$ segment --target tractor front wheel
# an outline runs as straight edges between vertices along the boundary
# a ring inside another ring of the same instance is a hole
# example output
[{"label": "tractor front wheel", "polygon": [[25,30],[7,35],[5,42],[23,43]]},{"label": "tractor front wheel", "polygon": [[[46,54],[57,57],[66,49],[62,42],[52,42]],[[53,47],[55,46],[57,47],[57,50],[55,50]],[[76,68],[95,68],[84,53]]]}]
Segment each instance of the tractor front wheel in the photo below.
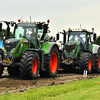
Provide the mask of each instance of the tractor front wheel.
[{"label": "tractor front wheel", "polygon": [[47,66],[46,72],[47,74],[46,75],[50,77],[56,76],[58,72],[59,68],[59,55],[58,48],[54,46],[51,50],[50,55],[51,56],[46,59],[46,68]]},{"label": "tractor front wheel", "polygon": [[82,72],[86,69],[88,73],[91,73],[92,71],[92,54],[88,52],[84,52],[80,54],[79,61],[79,72],[82,73],[84,73]]},{"label": "tractor front wheel", "polygon": [[25,52],[22,56],[22,58],[20,64],[20,73],[22,78],[25,79],[32,79],[37,78],[37,76],[40,64],[39,57],[38,53],[37,52],[27,51],[29,52]]}]

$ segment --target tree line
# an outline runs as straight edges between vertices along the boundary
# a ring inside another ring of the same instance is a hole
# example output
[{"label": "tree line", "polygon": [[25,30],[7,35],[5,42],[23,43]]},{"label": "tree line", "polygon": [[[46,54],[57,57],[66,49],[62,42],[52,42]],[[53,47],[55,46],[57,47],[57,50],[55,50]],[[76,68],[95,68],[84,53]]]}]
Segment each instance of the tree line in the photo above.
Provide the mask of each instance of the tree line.
[{"label": "tree line", "polygon": [[98,36],[96,40],[95,39],[94,44],[96,44],[100,45],[100,36]]},{"label": "tree line", "polygon": [[[6,29],[2,29],[2,31],[0,33],[0,41],[3,40],[3,34],[5,33],[6,35]],[[10,36],[12,36],[12,32],[10,32]]]}]

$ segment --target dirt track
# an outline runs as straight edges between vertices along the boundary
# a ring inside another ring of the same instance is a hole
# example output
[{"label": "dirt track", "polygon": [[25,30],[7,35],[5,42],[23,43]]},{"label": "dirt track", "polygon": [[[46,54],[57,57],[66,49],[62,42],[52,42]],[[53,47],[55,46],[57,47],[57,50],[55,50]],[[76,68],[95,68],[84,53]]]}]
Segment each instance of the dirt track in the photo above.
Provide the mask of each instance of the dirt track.
[{"label": "dirt track", "polygon": [[[12,76],[12,77],[8,75],[7,71],[5,68],[3,75],[0,79],[0,94],[3,94],[7,92],[22,92],[30,88],[38,87],[46,85],[49,85],[62,84],[69,81],[73,81],[75,80],[82,79],[83,76],[79,74],[73,73],[64,72],[62,75],[62,72],[64,71],[60,71],[60,73],[56,76],[58,77],[48,78],[42,78],[38,77],[37,79],[31,80],[24,80],[19,77]],[[88,74],[88,78],[90,78],[100,76],[100,74],[94,74],[96,73],[89,75]]]}]

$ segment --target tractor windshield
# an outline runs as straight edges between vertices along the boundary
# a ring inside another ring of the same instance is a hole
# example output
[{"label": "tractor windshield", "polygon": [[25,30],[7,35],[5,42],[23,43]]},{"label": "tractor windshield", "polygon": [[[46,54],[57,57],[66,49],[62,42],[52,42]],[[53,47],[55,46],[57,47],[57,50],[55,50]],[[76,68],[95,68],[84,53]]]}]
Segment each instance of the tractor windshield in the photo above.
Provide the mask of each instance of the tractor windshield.
[{"label": "tractor windshield", "polygon": [[24,38],[26,38],[34,43],[35,43],[36,35],[36,27],[33,23],[33,26],[32,24],[24,23],[22,24],[18,24],[17,28],[15,30],[15,38],[19,39]]},{"label": "tractor windshield", "polygon": [[85,33],[87,32],[69,32],[70,36],[69,34],[68,41],[79,41],[84,45],[86,45],[86,37]]}]

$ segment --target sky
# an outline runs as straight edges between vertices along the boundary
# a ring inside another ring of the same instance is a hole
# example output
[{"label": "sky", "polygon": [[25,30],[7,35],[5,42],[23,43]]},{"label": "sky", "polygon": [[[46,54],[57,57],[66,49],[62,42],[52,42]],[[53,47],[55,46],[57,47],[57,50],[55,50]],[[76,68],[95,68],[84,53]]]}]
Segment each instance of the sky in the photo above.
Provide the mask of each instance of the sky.
[{"label": "sky", "polygon": [[[39,21],[43,22],[44,20],[46,23],[47,19],[51,19],[50,20],[49,28],[51,32],[50,35],[56,36],[56,33],[63,31],[63,29],[67,31],[69,27],[70,28],[80,28],[80,23],[82,28],[86,28],[88,30],[92,31],[92,27],[94,27],[94,31],[98,34],[96,35],[100,35],[100,0],[0,0],[1,1],[0,6],[0,20],[13,21],[17,22],[20,17],[23,16],[23,21],[30,21],[30,15],[31,17],[33,22],[35,21]],[[5,25],[2,27],[6,28]]]}]

